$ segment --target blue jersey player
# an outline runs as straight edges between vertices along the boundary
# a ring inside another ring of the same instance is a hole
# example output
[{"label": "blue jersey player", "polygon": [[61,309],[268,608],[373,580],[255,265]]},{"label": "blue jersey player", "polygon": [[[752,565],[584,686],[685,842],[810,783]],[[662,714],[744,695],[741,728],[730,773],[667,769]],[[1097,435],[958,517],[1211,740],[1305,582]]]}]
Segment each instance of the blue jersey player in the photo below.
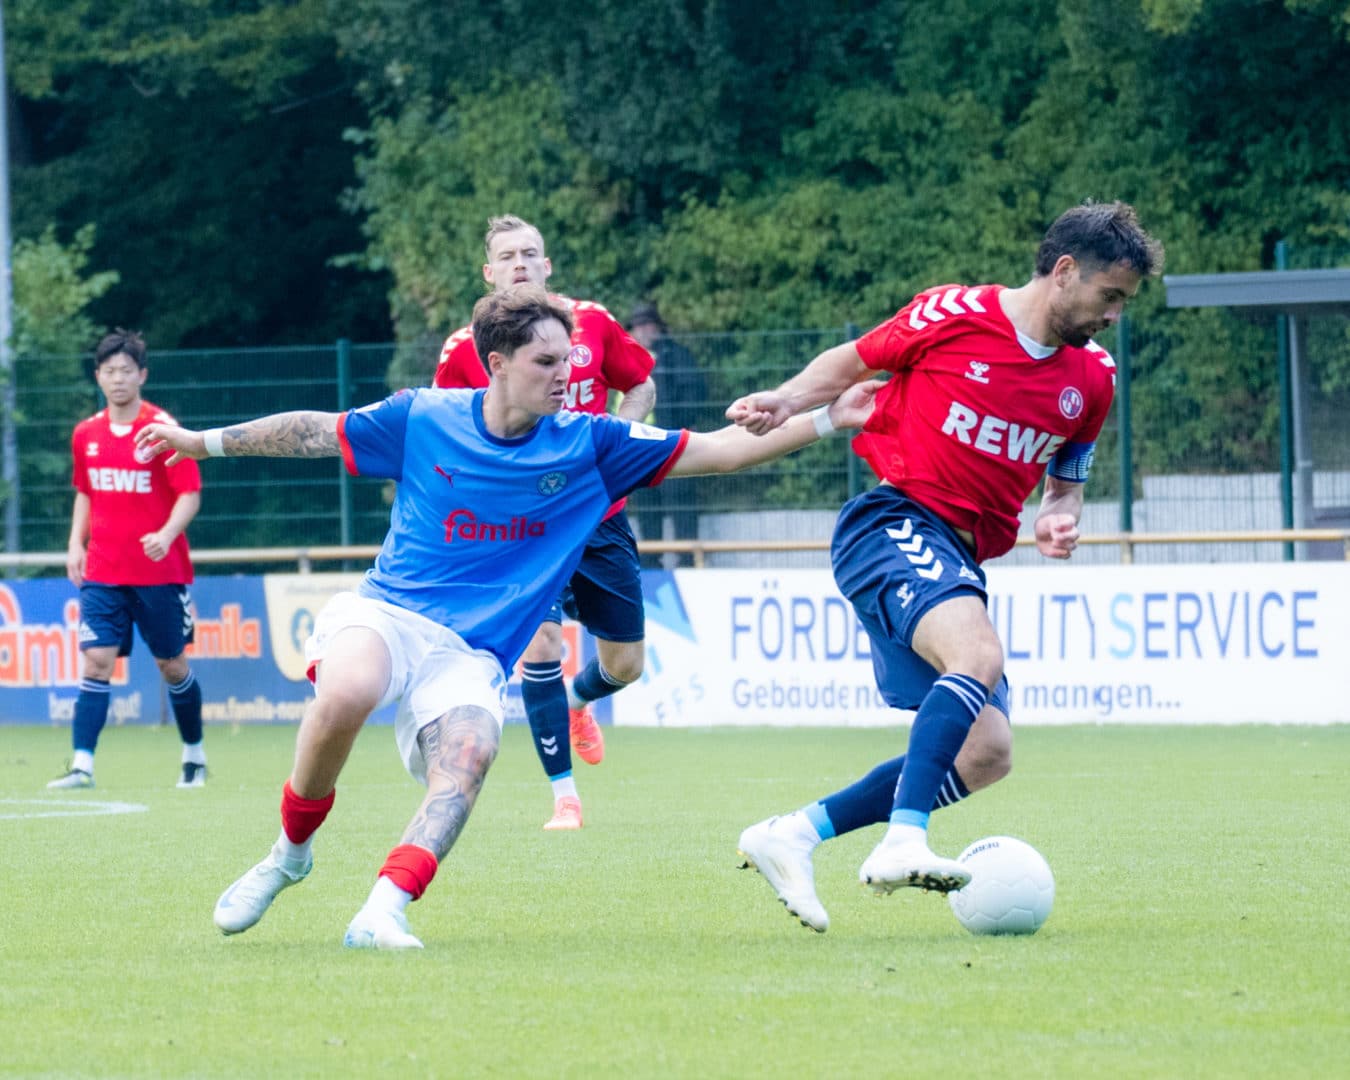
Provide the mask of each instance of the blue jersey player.
[{"label": "blue jersey player", "polygon": [[538,286],[527,284],[483,297],[474,308],[473,335],[491,377],[486,390],[426,388],[401,392],[375,405],[345,413],[291,412],[202,433],[156,423],[139,435],[139,445],[178,459],[228,456],[341,457],[352,473],[390,479],[398,483],[389,530],[376,562],[356,591],[337,595],[321,612],[305,649],[316,693],[300,725],[293,771],[282,789],[281,831],[269,855],[225,890],[213,917],[224,934],[238,933],[256,925],[278,893],[310,873],[312,836],[333,805],[338,776],[367,717],[376,708],[398,701],[395,735],[406,768],[427,787],[425,797],[346,932],[343,944],[355,948],[421,948],[404,914],[409,902],[421,896],[460,834],[498,750],[507,676],[578,564],[587,540],[615,501],[631,491],[676,476],[730,472],[779,457],[838,427],[860,427],[871,410],[871,388],[857,387],[830,405],[760,438],[734,425],[710,434],[663,430],[618,418],[564,411],[570,371],[571,312]]}]

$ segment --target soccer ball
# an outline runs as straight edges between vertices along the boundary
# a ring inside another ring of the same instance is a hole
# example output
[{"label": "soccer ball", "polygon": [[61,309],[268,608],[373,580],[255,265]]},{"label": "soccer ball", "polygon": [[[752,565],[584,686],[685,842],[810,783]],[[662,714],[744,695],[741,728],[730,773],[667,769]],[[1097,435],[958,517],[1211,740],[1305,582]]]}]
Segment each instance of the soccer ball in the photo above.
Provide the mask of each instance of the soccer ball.
[{"label": "soccer ball", "polygon": [[963,888],[948,894],[949,903],[959,922],[970,932],[978,935],[1033,934],[1042,926],[1051,912],[1055,890],[1054,879],[1049,865],[1036,849],[1023,841],[1007,836],[993,836],[976,841],[967,847],[956,860],[971,872],[971,882]]}]

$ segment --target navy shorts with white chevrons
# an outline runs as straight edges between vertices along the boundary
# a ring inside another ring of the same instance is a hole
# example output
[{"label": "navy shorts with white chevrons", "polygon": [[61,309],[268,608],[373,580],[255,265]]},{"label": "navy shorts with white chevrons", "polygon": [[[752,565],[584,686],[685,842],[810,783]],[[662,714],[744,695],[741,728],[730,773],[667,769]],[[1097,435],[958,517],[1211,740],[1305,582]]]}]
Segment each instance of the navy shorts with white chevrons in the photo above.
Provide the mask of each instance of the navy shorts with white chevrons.
[{"label": "navy shorts with white chevrons", "polygon": [[[852,605],[871,642],[873,665],[879,690],[889,706],[916,710],[940,673],[912,650],[912,635],[921,617],[938,603],[964,593],[987,601],[985,573],[953,529],[933,512],[890,485],[880,485],[850,500],[841,510],[834,532],[830,554],[837,586]],[[1009,716],[1008,685],[1005,675],[988,702]]]}]

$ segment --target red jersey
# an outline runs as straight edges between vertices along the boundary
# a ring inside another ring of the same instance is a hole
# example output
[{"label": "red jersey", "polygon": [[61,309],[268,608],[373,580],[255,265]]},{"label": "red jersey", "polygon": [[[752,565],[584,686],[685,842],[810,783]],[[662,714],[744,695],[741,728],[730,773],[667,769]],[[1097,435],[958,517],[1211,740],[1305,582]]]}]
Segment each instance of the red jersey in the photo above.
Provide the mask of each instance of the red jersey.
[{"label": "red jersey", "polygon": [[1044,359],[1035,359],[1023,346],[1000,304],[1001,285],[970,287],[952,284],[931,288],[855,343],[866,366],[895,373],[878,394],[874,413],[852,445],[879,476],[930,508],[951,525],[974,534],[978,561],[1005,554],[1015,543],[1021,508],[1048,468],[1058,477],[1085,481],[1093,447],[1110,408],[1115,386],[1115,365],[1109,354],[1091,341],[1082,348],[1064,345]]},{"label": "red jersey", "polygon": [[[598,414],[606,413],[610,388],[625,393],[650,377],[655,364],[653,356],[632,338],[602,305],[589,301],[578,301],[556,295],[551,296],[571,309],[574,322],[569,359],[572,366],[565,409]],[[487,387],[488,378],[483,362],[477,355],[470,326],[455,331],[444,343],[433,383],[440,388]]]},{"label": "red jersey", "polygon": [[[590,301],[579,301],[550,293],[554,301],[560,301],[570,309],[574,322],[569,358],[571,371],[564,409],[603,415],[607,410],[609,389],[626,393],[649,378],[655,365],[655,357],[629,335],[603,305]],[[444,343],[434,378],[434,386],[441,388],[486,387],[490,383],[483,361],[478,357],[470,326],[465,326],[451,334]],[[620,500],[611,511],[611,515],[623,506],[625,500]]]},{"label": "red jersey", "polygon": [[186,459],[169,468],[165,464],[168,454],[156,456],[147,463],[135,459],[134,434],[150,422],[175,423],[171,416],[151,403],[142,401],[139,413],[131,424],[112,424],[105,409],[77,424],[72,435],[73,487],[89,498],[90,511],[85,580],[108,585],[190,584],[194,577],[186,534],[178,535],[164,560],[156,562],[146,557],[139,538],[164,526],[179,495],[201,490],[200,472],[196,461]]}]

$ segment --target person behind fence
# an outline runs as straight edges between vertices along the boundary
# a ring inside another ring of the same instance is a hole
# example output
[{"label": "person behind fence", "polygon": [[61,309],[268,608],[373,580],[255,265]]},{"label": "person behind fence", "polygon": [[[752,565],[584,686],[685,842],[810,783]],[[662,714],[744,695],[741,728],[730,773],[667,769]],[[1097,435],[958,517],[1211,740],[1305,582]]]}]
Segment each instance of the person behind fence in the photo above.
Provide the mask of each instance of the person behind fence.
[{"label": "person behind fence", "polygon": [[[582,807],[572,767],[571,750],[589,764],[600,764],[606,752],[602,730],[590,706],[642,677],[645,654],[645,625],[641,574],[636,541],[620,498],[596,529],[578,568],[538,628],[521,662],[521,695],[536,752],[552,788],[554,810],[544,829],[573,830],[583,826]],[[556,297],[573,312],[571,371],[565,408],[583,413],[605,414],[611,389],[623,394],[615,415],[636,421],[648,417],[656,398],[652,358],[599,303]],[[506,215],[490,219],[484,241],[487,259],[482,268],[483,278],[497,292],[525,283],[543,286],[553,271],[539,229],[517,217]],[[487,386],[487,374],[469,326],[453,332],[444,343],[433,385],[444,388]],[[577,620],[595,637],[597,654],[568,685],[563,678],[563,615]]]},{"label": "person behind fence", "polygon": [[408,773],[426,786],[425,796],[343,937],[348,948],[421,948],[407,922],[406,906],[424,894],[469,818],[499,746],[507,676],[580,560],[592,532],[617,500],[638,487],[677,477],[739,470],[801,448],[835,427],[860,427],[871,411],[872,389],[861,385],[810,417],[795,418],[762,438],[732,424],[712,433],[668,431],[611,416],[567,411],[573,307],[529,284],[484,296],[473,308],[473,336],[491,376],[486,390],[406,389],[376,404],[342,413],[292,411],[202,433],[153,423],[138,436],[142,445],[170,459],[251,456],[315,458],[341,456],[349,472],[396,481],[390,526],[376,561],[355,591],[339,593],[321,610],[305,650],[315,693],[299,726],[293,770],[282,788],[280,833],[266,857],[226,889],[215,906],[214,923],[228,935],[256,925],[278,894],[311,873],[313,837],[334,805],[338,777],[369,714],[397,702],[394,736]]},{"label": "person behind fence", "polygon": [[[668,328],[655,302],[645,301],[634,305],[626,326],[634,339],[655,357],[654,377],[659,390],[659,404],[653,415],[653,422],[665,427],[694,429],[704,426],[709,398],[707,381],[692,352],[669,335]],[[696,485],[684,485],[682,490],[657,488],[639,498],[652,509],[639,508],[639,520],[644,540],[692,540],[698,538],[698,510]],[[653,564],[669,567],[692,558],[687,556],[657,557]],[[664,522],[670,520],[671,530],[667,538]]]},{"label": "person behind fence", "polygon": [[206,779],[201,690],[184,651],[195,635],[189,587],[194,574],[185,530],[200,508],[201,476],[196,462],[187,459],[170,465],[137,452],[136,435],[148,425],[174,422],[169,414],[140,396],[147,378],[146,343],[139,333],[119,328],[99,341],[93,355],[94,377],[108,405],[75,426],[72,437],[74,502],[67,554],[67,575],[80,593],[79,639],[83,665],[73,722],[73,755],[66,773],[46,785],[52,789],[93,788],[95,751],[109,712],[111,683],[117,659],[132,654],[134,628],[139,630],[164,679],[182,743],[179,788],[200,788]]},{"label": "person behind fence", "polygon": [[887,830],[859,870],[860,881],[881,895],[907,885],[946,893],[969,883],[969,873],[959,862],[934,854],[926,839],[929,815],[1004,777],[1011,769],[1010,711],[1002,648],[987,611],[984,561],[1008,552],[1017,538],[1021,508],[1042,479],[1045,485],[1033,528],[1038,549],[1047,558],[1068,559],[1074,551],[1094,445],[1113,399],[1114,361],[1091,337],[1114,324],[1145,276],[1159,274],[1164,253],[1127,204],[1087,202],[1060,215],[1040,242],[1031,279],[1020,287],[944,285],[922,291],[894,316],[857,340],[829,348],[775,391],[746,395],[729,406],[728,416],[752,432],[770,432],[792,416],[882,372],[892,373],[853,449],[875,470],[881,484],[845,503],[834,528],[831,555],[835,579],[870,638],[877,685],[889,706],[916,711],[905,754],[882,763],[852,785],[783,816],[771,817],[742,831],[738,846],[745,866],[760,871],[792,914],[815,931],[825,932],[830,920],[815,891],[812,853],[817,843],[875,823],[887,823]]}]

